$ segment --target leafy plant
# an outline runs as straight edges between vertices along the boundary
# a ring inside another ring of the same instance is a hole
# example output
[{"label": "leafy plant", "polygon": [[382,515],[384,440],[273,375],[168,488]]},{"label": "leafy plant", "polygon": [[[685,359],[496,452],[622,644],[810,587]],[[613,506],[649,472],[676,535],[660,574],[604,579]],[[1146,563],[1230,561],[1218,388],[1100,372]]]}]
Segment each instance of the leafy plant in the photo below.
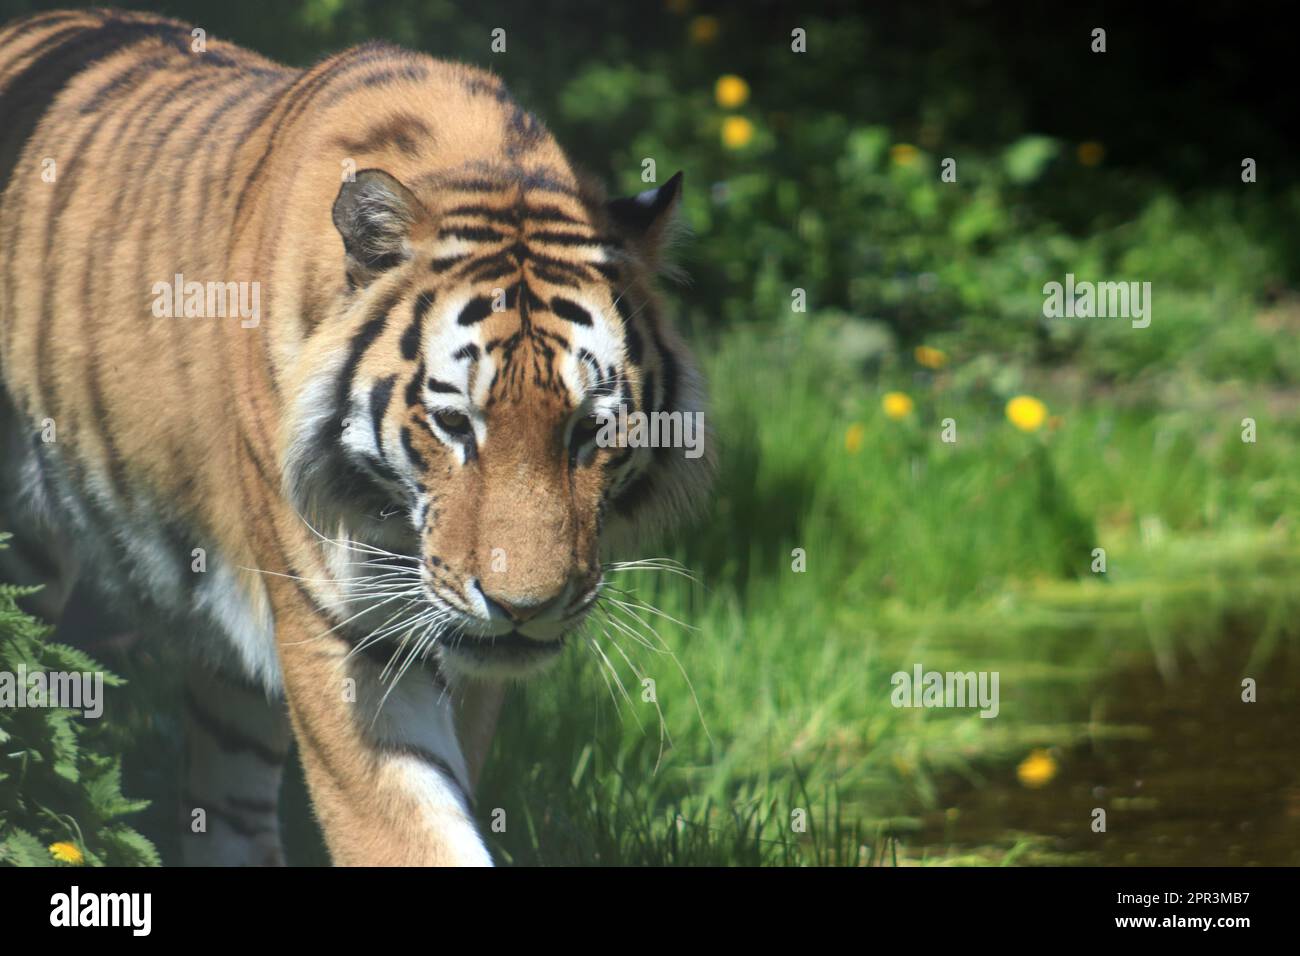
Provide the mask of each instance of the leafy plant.
[{"label": "leafy plant", "polygon": [[[55,865],[59,862],[117,866],[159,865],[159,857],[152,843],[121,819],[145,808],[149,801],[128,799],[121,791],[121,757],[106,750],[105,730],[71,710],[49,706],[16,706],[17,701],[0,696],[0,864],[19,866]],[[104,687],[119,687],[126,683],[76,648],[48,640],[51,629],[20,609],[17,600],[38,590],[0,584],[0,676],[13,686],[24,675],[55,672],[90,673],[102,676]],[[8,534],[0,534],[0,548],[4,546]]]}]

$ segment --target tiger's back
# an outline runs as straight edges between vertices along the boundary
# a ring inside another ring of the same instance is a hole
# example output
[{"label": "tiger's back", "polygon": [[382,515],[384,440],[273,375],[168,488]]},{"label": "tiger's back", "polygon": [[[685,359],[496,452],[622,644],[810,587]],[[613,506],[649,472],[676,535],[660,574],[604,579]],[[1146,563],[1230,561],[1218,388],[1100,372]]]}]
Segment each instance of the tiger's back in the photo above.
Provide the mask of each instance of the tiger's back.
[{"label": "tiger's back", "polygon": [[[196,325],[184,330],[149,321],[152,284],[171,266],[194,274],[223,275],[228,267],[225,249],[210,240],[230,222],[216,184],[231,170],[221,168],[202,122],[221,132],[293,80],[291,73],[245,51],[214,43],[211,58],[194,55],[189,27],[143,15],[87,11],[50,13],[15,24],[0,34],[0,107],[15,121],[0,132],[6,187],[0,201],[0,376],[8,399],[4,515],[10,527],[29,525],[38,533],[20,536],[29,551],[44,544],[47,593],[39,608],[55,619],[71,582],[87,566],[118,586],[145,596],[173,625],[200,585],[182,558],[202,501],[214,502],[203,476],[232,465],[217,429],[198,429],[212,414],[203,408],[231,384],[232,374],[211,339],[224,330]],[[10,561],[12,576],[31,571]]]}]

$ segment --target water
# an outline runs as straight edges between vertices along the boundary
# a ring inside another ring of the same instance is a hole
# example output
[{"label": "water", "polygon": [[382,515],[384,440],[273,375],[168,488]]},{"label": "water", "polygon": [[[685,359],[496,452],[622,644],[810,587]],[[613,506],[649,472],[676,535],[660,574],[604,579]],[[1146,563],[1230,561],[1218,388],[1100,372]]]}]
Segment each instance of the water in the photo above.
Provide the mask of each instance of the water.
[{"label": "water", "polygon": [[[1057,760],[1057,775],[1039,790],[1023,786],[1012,771],[982,787],[960,786],[943,794],[942,810],[925,815],[919,837],[928,857],[969,853],[996,860],[1023,834],[1034,848],[1018,862],[1068,862],[1107,865],[1300,865],[1300,666],[1278,662],[1246,674],[1240,653],[1166,682],[1153,668],[1122,673],[1097,689],[1093,703],[1109,724],[1133,725],[1146,731],[1145,739],[1097,739],[1090,745],[1051,754]],[[1258,703],[1241,702],[1243,676],[1255,677]],[[1106,832],[1092,832],[1093,810],[1106,809]]]}]

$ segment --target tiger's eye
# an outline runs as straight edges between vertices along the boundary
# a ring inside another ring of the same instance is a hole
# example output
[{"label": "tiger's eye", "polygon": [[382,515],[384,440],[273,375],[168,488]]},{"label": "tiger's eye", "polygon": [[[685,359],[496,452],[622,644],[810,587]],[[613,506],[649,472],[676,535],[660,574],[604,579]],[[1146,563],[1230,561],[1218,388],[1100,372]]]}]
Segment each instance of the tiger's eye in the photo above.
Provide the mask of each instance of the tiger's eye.
[{"label": "tiger's eye", "polygon": [[467,416],[460,412],[452,410],[444,410],[436,413],[434,417],[438,424],[447,431],[454,434],[463,434],[469,431],[469,421]]},{"label": "tiger's eye", "polygon": [[575,424],[573,436],[573,444],[578,445],[584,444],[595,436],[602,426],[603,420],[599,415],[591,414],[582,418]]}]

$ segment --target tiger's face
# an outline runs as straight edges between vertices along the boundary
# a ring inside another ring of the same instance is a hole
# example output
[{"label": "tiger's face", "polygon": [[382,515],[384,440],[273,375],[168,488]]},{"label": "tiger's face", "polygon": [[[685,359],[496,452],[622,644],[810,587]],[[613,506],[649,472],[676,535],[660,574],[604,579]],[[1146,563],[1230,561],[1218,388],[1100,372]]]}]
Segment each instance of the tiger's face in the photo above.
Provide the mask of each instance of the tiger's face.
[{"label": "tiger's face", "polygon": [[343,242],[348,289],[337,324],[352,333],[327,336],[306,360],[324,370],[302,391],[290,463],[302,507],[328,520],[334,537],[362,550],[334,555],[342,597],[359,616],[351,622],[381,659],[398,644],[379,644],[373,636],[402,638],[408,621],[449,669],[475,675],[516,676],[552,660],[600,595],[602,545],[608,537],[670,522],[707,485],[711,456],[688,457],[682,447],[631,447],[614,426],[621,412],[697,414],[703,402],[693,362],[659,315],[650,284],[657,247],[677,199],[680,176],[648,194],[599,206],[555,183],[439,182],[436,206],[381,170],[367,170],[341,189],[332,213]]}]

